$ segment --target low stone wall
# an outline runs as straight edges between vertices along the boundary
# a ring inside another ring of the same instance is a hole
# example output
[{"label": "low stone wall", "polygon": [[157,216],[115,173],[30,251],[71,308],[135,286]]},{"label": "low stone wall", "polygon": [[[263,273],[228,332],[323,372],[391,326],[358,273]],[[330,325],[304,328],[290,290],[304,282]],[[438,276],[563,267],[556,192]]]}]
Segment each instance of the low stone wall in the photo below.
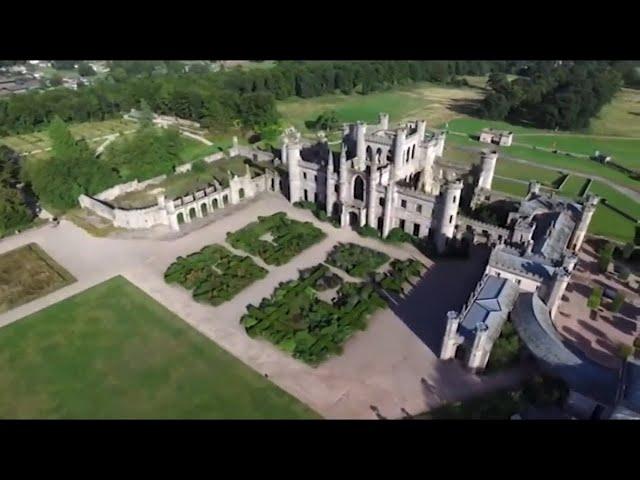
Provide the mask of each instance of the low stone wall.
[{"label": "low stone wall", "polygon": [[97,200],[87,196],[83,194],[79,198],[79,203],[81,207],[90,210],[99,215],[103,217],[113,221],[115,218],[115,213],[113,208]]}]

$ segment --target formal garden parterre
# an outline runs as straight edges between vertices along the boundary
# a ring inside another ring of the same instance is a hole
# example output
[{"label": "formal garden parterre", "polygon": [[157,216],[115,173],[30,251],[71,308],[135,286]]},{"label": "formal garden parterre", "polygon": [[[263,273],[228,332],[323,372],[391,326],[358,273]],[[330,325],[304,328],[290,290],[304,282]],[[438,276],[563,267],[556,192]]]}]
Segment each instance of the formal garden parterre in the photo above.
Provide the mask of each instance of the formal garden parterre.
[{"label": "formal garden parterre", "polygon": [[278,213],[265,217],[258,217],[257,221],[253,222],[241,229],[227,234],[227,241],[232,247],[242,250],[259,257],[267,264],[277,266],[284,265],[301,252],[324,239],[326,234],[310,222],[302,222],[291,219],[283,212]]},{"label": "formal garden parterre", "polygon": [[351,243],[338,243],[327,256],[326,263],[342,270],[354,277],[363,278],[374,272],[388,261],[390,257],[384,253],[366,247]]},{"label": "formal garden parterre", "polygon": [[[310,365],[317,365],[332,355],[341,353],[343,343],[357,331],[366,329],[366,319],[375,311],[387,305],[371,283],[340,282],[326,265],[320,264],[302,271],[298,279],[280,284],[269,298],[264,298],[258,306],[249,305],[246,313],[240,320],[249,336],[265,338],[286,352]],[[333,301],[329,303],[318,298],[317,292],[334,287],[340,284]]]},{"label": "formal garden parterre", "polygon": [[248,256],[243,257],[232,253],[223,246],[214,244],[205,247],[200,251],[184,257],[180,257],[166,269],[164,276],[167,283],[176,283],[191,291],[194,299],[199,302],[217,306],[231,299],[241,291],[256,281],[265,277],[268,271],[259,266]]}]

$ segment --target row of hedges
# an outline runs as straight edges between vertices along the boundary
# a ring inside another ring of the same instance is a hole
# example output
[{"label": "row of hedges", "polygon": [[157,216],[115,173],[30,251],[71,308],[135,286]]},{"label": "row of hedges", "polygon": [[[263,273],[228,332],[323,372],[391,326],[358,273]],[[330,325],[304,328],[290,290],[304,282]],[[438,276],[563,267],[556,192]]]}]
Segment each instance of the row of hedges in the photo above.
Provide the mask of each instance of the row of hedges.
[{"label": "row of hedges", "polygon": [[[279,266],[285,264],[297,255],[309,247],[325,238],[326,234],[309,222],[301,222],[288,218],[285,213],[279,212],[270,216],[264,217],[258,217],[258,222],[253,222],[238,231],[227,233],[227,242],[235,248],[243,250],[264,260],[266,264]],[[263,240],[259,238],[266,234],[272,234],[272,241]]]},{"label": "row of hedges", "polygon": [[295,207],[310,210],[317,219],[321,221],[331,223],[334,227],[339,228],[340,226],[340,221],[334,216],[330,216],[326,213],[325,206],[314,202],[306,201],[298,201],[293,204]]},{"label": "row of hedges", "polygon": [[249,257],[235,255],[221,245],[210,245],[205,247],[200,251],[184,257],[179,257],[165,271],[164,278],[167,283],[177,283],[192,292],[193,297],[196,301],[217,306],[231,299],[238,293],[257,280],[265,277],[268,271],[259,266]]},{"label": "row of hedges", "polygon": [[351,243],[344,244],[339,242],[329,253],[326,260],[327,263],[340,269],[355,277],[365,278],[368,274],[373,272],[388,261],[390,257],[384,253],[365,247]]},{"label": "row of hedges", "polygon": [[378,279],[381,287],[389,293],[399,295],[403,295],[407,289],[406,284],[413,279],[421,277],[426,268],[422,263],[414,259],[401,260],[395,259],[390,264],[391,270]]},{"label": "row of hedges", "polygon": [[320,264],[309,269],[302,271],[298,279],[280,284],[269,298],[263,299],[258,308],[249,304],[246,314],[240,320],[249,336],[265,338],[294,357],[312,365],[316,365],[326,359],[329,355],[341,353],[343,344],[355,331],[366,329],[366,318],[376,310],[387,306],[370,283],[345,283],[338,289],[338,296],[331,305],[317,298],[317,291],[324,289],[336,284],[334,276],[326,265]]}]

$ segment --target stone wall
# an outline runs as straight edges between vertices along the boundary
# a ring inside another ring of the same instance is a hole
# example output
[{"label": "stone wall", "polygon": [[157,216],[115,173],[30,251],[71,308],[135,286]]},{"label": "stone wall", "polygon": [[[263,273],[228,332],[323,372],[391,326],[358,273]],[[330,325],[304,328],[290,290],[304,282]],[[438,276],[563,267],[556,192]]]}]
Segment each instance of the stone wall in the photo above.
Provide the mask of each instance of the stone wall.
[{"label": "stone wall", "polygon": [[166,179],[166,175],[161,175],[139,183],[137,179],[132,181],[114,186],[94,196],[97,200],[110,201],[119,196],[130,192],[143,190],[145,188],[150,185],[159,183]]}]

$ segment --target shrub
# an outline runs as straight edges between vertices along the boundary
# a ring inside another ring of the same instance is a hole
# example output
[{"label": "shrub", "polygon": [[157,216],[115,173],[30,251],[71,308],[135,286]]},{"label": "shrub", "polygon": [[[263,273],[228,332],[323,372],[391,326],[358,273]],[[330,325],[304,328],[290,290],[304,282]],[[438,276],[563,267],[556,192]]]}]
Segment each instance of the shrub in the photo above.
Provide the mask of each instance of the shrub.
[{"label": "shrub", "polygon": [[604,273],[607,271],[612,258],[613,252],[615,247],[612,243],[607,242],[599,252],[598,265],[600,272]]},{"label": "shrub", "polygon": [[507,321],[503,326],[500,335],[494,344],[491,353],[486,369],[487,373],[501,370],[512,366],[518,363],[520,356],[521,346],[521,342],[511,322]]},{"label": "shrub", "polygon": [[622,292],[618,292],[616,296],[611,303],[609,309],[613,312],[619,312],[619,311],[622,306],[624,302],[625,298],[624,294]]},{"label": "shrub", "polygon": [[384,253],[365,247],[351,243],[345,244],[337,244],[327,256],[326,264],[327,263],[341,269],[353,276],[363,278],[381,266],[389,260],[389,256]]},{"label": "shrub", "polygon": [[592,310],[597,310],[600,306],[602,298],[603,290],[601,286],[595,286],[593,289],[591,294],[587,301],[588,307]]},{"label": "shrub", "polygon": [[366,226],[359,227],[356,231],[358,234],[365,237],[378,238],[380,237],[378,230],[368,225],[364,225]]},{"label": "shrub", "polygon": [[403,230],[397,227],[391,230],[390,230],[385,240],[389,242],[413,242],[414,237],[407,233]]}]

